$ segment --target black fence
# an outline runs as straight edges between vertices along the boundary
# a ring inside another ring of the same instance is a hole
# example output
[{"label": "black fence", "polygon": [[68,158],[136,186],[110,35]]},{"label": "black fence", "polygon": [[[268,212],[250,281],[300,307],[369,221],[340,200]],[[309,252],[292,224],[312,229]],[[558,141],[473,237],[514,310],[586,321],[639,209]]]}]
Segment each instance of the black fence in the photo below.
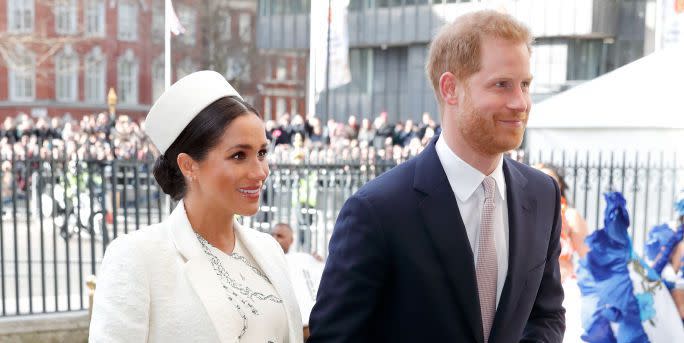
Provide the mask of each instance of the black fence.
[{"label": "black fence", "polygon": [[561,169],[568,187],[567,196],[569,204],[577,209],[585,217],[590,231],[603,227],[604,211],[606,203],[603,194],[609,191],[620,191],[626,199],[630,217],[630,233],[636,253],[641,253],[649,230],[656,225],[676,219],[674,204],[680,191],[684,190],[684,163],[675,152],[660,152],[656,153],[646,152],[590,152],[538,151],[527,155],[528,164],[534,165],[540,162],[552,164]]},{"label": "black fence", "polygon": [[52,160],[27,159],[2,161],[0,173],[1,212],[0,231],[0,290],[2,301],[0,308],[2,316],[77,310],[87,308],[85,281],[88,276],[95,275],[107,244],[117,236],[161,220],[169,204],[151,176],[151,162]]},{"label": "black fence", "polygon": [[[167,216],[174,205],[161,191],[151,175],[153,161],[126,161],[13,159],[1,161],[0,184],[2,220],[0,224],[0,278],[1,316],[10,316],[80,310],[89,307],[85,282],[88,276],[97,274],[102,256],[109,242],[118,236],[160,221]],[[632,234],[636,248],[641,249],[647,228],[672,218],[674,212],[672,204],[678,190],[684,186],[684,168],[675,155],[666,155],[533,153],[525,155],[531,164],[541,161],[552,162],[563,170],[570,189],[569,200],[586,218],[591,230],[601,227],[604,203],[601,193],[610,190],[622,191],[628,202],[633,225]],[[295,249],[327,256],[327,244],[338,213],[345,200],[366,182],[394,166],[392,161],[377,161],[370,163],[348,162],[316,164],[306,163],[300,164],[274,163],[262,195],[261,211],[253,217],[239,218],[245,225],[268,232],[273,224],[282,222],[290,224],[295,232]]]}]

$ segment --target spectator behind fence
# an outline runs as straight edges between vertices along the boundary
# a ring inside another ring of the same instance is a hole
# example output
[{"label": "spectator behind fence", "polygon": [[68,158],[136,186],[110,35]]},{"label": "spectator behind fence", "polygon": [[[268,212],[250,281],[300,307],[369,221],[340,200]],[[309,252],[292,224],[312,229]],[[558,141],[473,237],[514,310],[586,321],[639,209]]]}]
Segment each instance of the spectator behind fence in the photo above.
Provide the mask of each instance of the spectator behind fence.
[{"label": "spectator behind fence", "polygon": [[578,211],[568,203],[566,195],[568,187],[562,172],[555,165],[539,163],[533,166],[554,179],[559,187],[561,198],[561,214],[562,226],[560,238],[561,252],[559,258],[560,275],[565,297],[562,305],[566,310],[566,330],[564,338],[564,342],[570,343],[579,342],[583,333],[581,318],[581,307],[582,299],[576,276],[577,262],[585,257],[588,251],[585,239],[588,234],[587,223]]},{"label": "spectator behind fence", "polygon": [[431,43],[426,70],[438,99],[443,131],[416,157],[372,180],[347,200],[340,212],[329,245],[329,253],[315,305],[310,318],[311,336],[308,342],[561,342],[565,328],[558,258],[560,251],[560,193],[552,178],[532,168],[503,157],[504,152],[517,148],[521,143],[531,103],[529,92],[531,33],[511,16],[492,11],[478,11],[462,15],[442,28]]},{"label": "spectator behind fence", "polygon": [[292,228],[287,223],[276,223],[272,229],[272,235],[278,242],[285,253],[291,280],[301,313],[303,324],[308,326],[309,315],[314,304],[320,281],[324,265],[322,259],[319,255],[293,251],[291,247],[294,241]]},{"label": "spectator behind fence", "polygon": [[253,107],[245,102],[220,74],[210,71],[199,71],[182,78],[161,95],[146,118],[146,132],[161,154],[155,165],[154,175],[164,192],[179,202],[172,214],[162,222],[117,239],[107,248],[100,271],[90,327],[90,342],[302,342],[302,326],[300,313],[287,272],[286,260],[278,244],[271,236],[242,226],[234,220],[234,215],[250,216],[258,212],[260,191],[269,172],[266,156],[268,145],[261,116]]}]

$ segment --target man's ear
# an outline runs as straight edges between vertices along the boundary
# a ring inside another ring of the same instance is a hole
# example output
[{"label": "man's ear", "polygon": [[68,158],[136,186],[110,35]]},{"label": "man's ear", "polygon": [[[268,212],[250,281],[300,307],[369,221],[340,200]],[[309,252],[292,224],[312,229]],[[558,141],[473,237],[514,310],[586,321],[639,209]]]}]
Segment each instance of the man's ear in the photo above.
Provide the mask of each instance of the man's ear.
[{"label": "man's ear", "polygon": [[454,74],[450,72],[445,72],[440,76],[439,83],[440,94],[442,103],[449,105],[458,105],[458,87],[460,87],[460,83]]},{"label": "man's ear", "polygon": [[195,175],[197,167],[197,163],[193,160],[191,156],[185,153],[179,153],[177,157],[177,163],[182,174],[188,179],[194,179],[198,176]]}]

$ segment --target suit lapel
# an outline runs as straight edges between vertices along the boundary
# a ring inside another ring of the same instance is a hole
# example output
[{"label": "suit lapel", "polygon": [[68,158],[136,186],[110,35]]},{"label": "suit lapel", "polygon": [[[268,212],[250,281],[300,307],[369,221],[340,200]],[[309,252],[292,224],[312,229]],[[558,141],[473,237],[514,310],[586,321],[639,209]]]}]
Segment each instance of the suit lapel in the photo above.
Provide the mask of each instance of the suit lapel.
[{"label": "suit lapel", "polygon": [[[252,229],[242,227],[239,223],[235,222],[234,226],[236,234],[241,240],[244,246],[252,256],[258,265],[271,282],[277,293],[283,301],[284,309],[285,309],[289,328],[289,342],[297,342],[302,339],[296,335],[301,333],[301,328],[296,328],[295,326],[301,325],[301,314],[299,310],[295,296],[292,290],[290,281],[286,270],[273,263],[273,261],[280,259],[285,264],[284,258],[270,253],[273,250],[264,245],[269,243],[259,239],[247,231]],[[273,249],[281,249],[273,241]]]},{"label": "suit lapel", "polygon": [[415,170],[414,188],[424,196],[419,203],[419,209],[421,213],[429,235],[441,260],[442,266],[445,272],[466,319],[475,338],[479,342],[483,341],[483,334],[477,287],[475,279],[475,271],[473,254],[455,197],[439,159],[435,149],[435,138],[417,159]]},{"label": "suit lapel", "polygon": [[209,260],[205,256],[200,244],[187,218],[183,202],[181,200],[168,219],[175,246],[186,261],[184,268],[187,279],[207,312],[210,320],[214,327],[221,342],[233,342],[242,328],[236,326],[230,319],[233,314],[234,309],[227,301],[225,291]]},{"label": "suit lapel", "polygon": [[506,186],[509,228],[509,251],[507,276],[497,310],[491,336],[492,342],[505,341],[509,338],[497,336],[498,328],[505,326],[506,322],[513,316],[518,303],[520,291],[524,288],[527,275],[527,264],[525,248],[526,242],[534,233],[534,215],[536,207],[536,203],[532,196],[526,188],[527,180],[510,160],[504,159],[503,171],[506,182]]}]

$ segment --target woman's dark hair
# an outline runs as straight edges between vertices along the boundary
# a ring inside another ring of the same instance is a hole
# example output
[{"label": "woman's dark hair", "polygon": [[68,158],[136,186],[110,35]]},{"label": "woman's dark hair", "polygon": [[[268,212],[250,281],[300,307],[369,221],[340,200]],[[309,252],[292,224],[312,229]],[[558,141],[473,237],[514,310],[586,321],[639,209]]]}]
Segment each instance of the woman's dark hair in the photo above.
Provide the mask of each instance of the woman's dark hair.
[{"label": "woman's dark hair", "polygon": [[226,129],[235,118],[248,113],[253,113],[262,119],[259,112],[251,105],[236,97],[232,96],[218,99],[198,113],[190,122],[170,146],[165,153],[158,157],[155,163],[153,173],[156,180],[164,192],[177,201],[184,197],[187,189],[184,177],[177,163],[177,156],[181,153],[186,153],[196,161],[202,161],[210,150],[216,146]]}]

